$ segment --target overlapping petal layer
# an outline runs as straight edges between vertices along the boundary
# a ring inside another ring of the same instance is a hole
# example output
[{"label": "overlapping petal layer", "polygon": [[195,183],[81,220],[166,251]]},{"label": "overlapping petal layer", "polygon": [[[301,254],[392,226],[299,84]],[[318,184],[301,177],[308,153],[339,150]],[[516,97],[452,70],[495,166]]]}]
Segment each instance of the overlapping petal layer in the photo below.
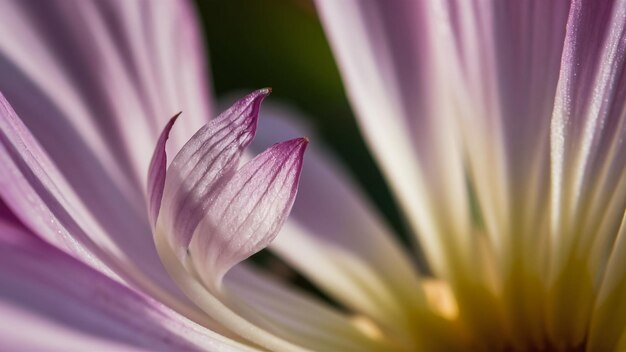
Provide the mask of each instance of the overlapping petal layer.
[{"label": "overlapping petal layer", "polygon": [[624,44],[625,18],[623,1],[496,2],[478,1],[371,2],[318,0],[317,5],[342,70],[343,77],[362,128],[393,185],[437,275],[450,281],[456,294],[462,318],[481,341],[490,341],[490,349],[508,345],[574,347],[584,343],[589,327],[594,299],[602,286],[619,284],[603,282],[607,261],[619,262],[622,253],[614,245],[626,203],[624,171]]},{"label": "overlapping petal layer", "polygon": [[174,350],[249,351],[253,349],[204,328],[179,315],[160,303],[113,280],[38,238],[23,227],[10,224],[0,218],[0,311],[3,317],[0,327],[0,334],[3,349],[16,350],[72,350],[89,349],[116,350]]},{"label": "overlapping petal layer", "polygon": [[[13,162],[22,170],[15,177],[36,180],[36,197],[3,198],[21,219],[50,229],[36,233],[66,251],[72,241],[69,252],[90,263],[116,261],[126,268],[113,268],[116,273],[159,294],[163,288],[171,294],[179,295],[162,267],[155,251],[145,207],[144,183],[151,152],[163,123],[176,112],[185,109],[187,118],[173,134],[171,148],[178,148],[210,117],[210,97],[207,92],[204,56],[193,12],[187,1],[160,1],[144,3],[139,1],[9,1],[0,2],[0,88],[20,117],[31,138],[12,153]],[[42,198],[38,207],[31,208],[37,196]],[[32,150],[33,143],[39,144],[44,153],[39,148]],[[16,133],[5,130],[1,131],[6,135]]]},{"label": "overlapping petal layer", "polygon": [[157,225],[169,234],[172,246],[182,259],[187,250],[194,231],[205,215],[206,211],[217,196],[218,192],[233,175],[237,168],[241,154],[254,137],[260,104],[270,91],[263,88],[241,99],[215,119],[199,130],[176,155],[168,171],[163,191],[163,204],[160,219]]},{"label": "overlapping petal layer", "polygon": [[[626,136],[626,4],[622,1],[602,1],[595,3],[574,0],[569,16],[559,82],[551,127],[551,237],[550,287],[548,301],[548,328],[553,339],[561,341],[573,341],[580,344],[586,339],[595,298],[603,286],[602,298],[609,294],[606,287],[618,287],[626,278],[605,274],[608,262],[619,263],[626,254],[618,239],[626,202],[626,158],[624,140]],[[609,341],[617,341],[626,327],[626,322],[621,320],[621,330],[614,336],[605,335]]]}]

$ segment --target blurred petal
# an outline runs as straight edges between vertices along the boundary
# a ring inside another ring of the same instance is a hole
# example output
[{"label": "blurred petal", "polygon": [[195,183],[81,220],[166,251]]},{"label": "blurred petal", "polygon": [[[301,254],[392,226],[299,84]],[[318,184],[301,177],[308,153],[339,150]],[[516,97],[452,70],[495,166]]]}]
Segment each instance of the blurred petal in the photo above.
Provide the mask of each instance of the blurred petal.
[{"label": "blurred petal", "polygon": [[[70,186],[16,115],[8,103],[0,93],[0,161],[3,166],[0,170],[0,197],[22,223],[47,242],[107,275],[120,281],[138,286],[204,325],[212,326],[204,314],[199,314],[184,297],[168,276],[162,265],[156,252],[148,224],[143,225],[145,236],[131,236],[125,227],[133,224],[108,224],[119,231],[106,232],[73,191]],[[124,220],[130,222],[135,220],[130,215]]]},{"label": "blurred petal", "polygon": [[[458,111],[465,141],[470,192],[476,198],[473,207],[477,241],[484,241],[489,249],[481,254],[487,263],[485,271],[496,268],[501,279],[492,283],[492,290],[500,293],[512,340],[521,346],[528,343],[541,345],[543,337],[543,310],[541,300],[545,283],[545,252],[548,227],[549,171],[549,125],[554,101],[569,5],[569,1],[454,1],[448,12],[456,50],[449,55],[457,57],[464,76],[456,94],[460,102]],[[486,274],[482,277],[488,282],[490,275]]]},{"label": "blurred petal", "polygon": [[[92,230],[96,225],[80,226],[96,244],[115,256],[120,255],[161,284],[171,281],[162,269],[155,251],[145,207],[145,179],[151,154],[161,128],[174,113],[184,109],[186,117],[173,134],[170,146],[179,146],[210,116],[204,68],[205,61],[194,15],[187,1],[64,1],[8,0],[0,2],[0,88],[56,168],[56,172],[66,180],[60,194],[68,199],[68,192],[74,192],[68,202],[81,209],[78,222],[85,220],[95,223],[100,229]],[[40,235],[54,243],[59,242],[55,233]]]},{"label": "blurred petal", "polygon": [[170,243],[179,257],[184,258],[194,231],[205,215],[207,209],[214,201],[214,197],[224,184],[233,176],[243,151],[254,137],[260,104],[270,91],[266,88],[254,92],[239,100],[232,106],[198,131],[185,145],[175,157],[167,171],[158,226],[169,236]]},{"label": "blurred petal", "polygon": [[[319,0],[317,4],[321,18],[338,62],[348,93],[364,134],[390,182],[393,190],[404,207],[407,217],[417,232],[430,262],[438,273],[451,271],[445,256],[453,256],[454,240],[467,236],[470,223],[460,141],[453,119],[450,102],[442,102],[442,82],[455,82],[456,77],[442,77],[433,64],[434,48],[429,40],[435,28],[430,28],[432,12],[427,1],[333,1]],[[454,66],[446,65],[451,60],[445,59],[446,71],[455,70]],[[455,222],[445,221],[440,214],[446,214],[446,220],[453,216]]]},{"label": "blurred petal", "polygon": [[20,222],[18,218],[17,218],[13,212],[4,202],[0,196],[0,221],[16,225],[21,223]]},{"label": "blurred petal", "polygon": [[[551,128],[551,151],[552,183],[550,288],[548,326],[552,339],[581,342],[585,337],[592,299],[596,292],[620,227],[621,217],[626,206],[626,160],[624,152],[626,133],[626,1],[603,1],[595,2],[573,1],[569,19]],[[581,278],[579,273],[584,271],[590,274]]]},{"label": "blurred petal", "polygon": [[[73,201],[75,196],[70,187],[20,120],[4,97],[0,93],[0,156],[3,166],[0,170],[0,193],[4,201],[15,215],[40,236],[52,244],[70,253],[75,257],[105,272],[110,271],[91,251],[96,251],[97,246],[76,221],[82,221],[84,226],[99,229],[92,219],[83,215],[84,210],[79,200]],[[103,234],[94,230],[94,235]]]},{"label": "blurred petal", "polygon": [[549,126],[569,5],[568,1],[545,2],[455,1],[345,1],[317,0],[318,9],[338,61],[349,94],[363,131],[415,229],[428,259],[436,274],[449,280],[462,300],[474,295],[473,303],[461,304],[472,328],[490,335],[501,322],[496,308],[489,303],[490,295],[504,291],[506,309],[522,316],[509,328],[517,335],[537,334],[540,329],[541,310],[530,310],[519,301],[536,301],[537,289],[524,287],[514,278],[531,277],[535,281],[542,280],[542,260],[529,260],[528,253],[538,253],[547,231],[546,201],[549,193]]},{"label": "blurred petal", "polygon": [[[206,80],[205,61],[193,12],[187,1],[160,1],[145,3],[141,1],[109,1],[105,2],[56,0],[43,2],[34,0],[20,1],[8,0],[0,3],[0,33],[0,88],[14,104],[16,110],[62,170],[76,170],[75,164],[68,165],[68,155],[86,165],[97,163],[121,185],[129,179],[137,185],[143,184],[153,146],[166,119],[178,111],[185,111],[187,117],[171,140],[175,151],[210,117]],[[62,136],[67,139],[69,134],[74,140],[58,144]],[[142,195],[135,189],[125,189],[133,196]],[[81,179],[77,176],[65,175],[72,181]],[[82,144],[86,148],[74,148]]]},{"label": "blurred petal", "polygon": [[[186,117],[173,132],[168,148],[176,150],[210,117],[210,97],[207,90],[204,54],[195,16],[188,1],[145,1],[0,0],[0,89],[11,101],[30,133],[29,139],[8,137],[11,162],[4,170],[2,183],[19,190],[2,188],[2,197],[15,214],[40,236],[56,246],[109,274],[113,271],[167,301],[181,294],[164,271],[155,250],[145,205],[145,179],[151,154],[159,133],[173,113],[183,110]],[[188,304],[185,309],[199,321],[203,321]],[[23,125],[20,132],[8,132],[3,125],[2,134],[28,133]],[[44,151],[31,147],[38,142]]]},{"label": "blurred petal", "polygon": [[228,293],[230,300],[236,300],[238,305],[243,304],[259,318],[258,322],[271,328],[271,326],[277,327],[280,334],[294,340],[301,345],[323,351],[389,351],[397,348],[382,339],[382,335],[369,334],[365,331],[360,330],[355,322],[357,316],[351,317],[321,302],[301,291],[287,287],[279,281],[260,271],[249,266],[241,265],[234,268],[225,278],[224,286]]},{"label": "blurred petal", "polygon": [[101,274],[28,233],[25,229],[0,224],[0,311],[3,317],[0,327],[0,336],[3,348],[23,350],[28,349],[61,350],[75,349],[130,350],[196,350],[219,351],[247,351],[251,349],[201,327],[178,315],[161,304],[133,291]]},{"label": "blurred petal", "polygon": [[605,351],[614,350],[616,351],[623,350],[617,346],[626,329],[626,302],[623,297],[626,297],[626,214],[625,212],[613,248],[610,253],[599,291],[594,306],[592,320],[590,324],[587,341],[587,347],[589,351]]}]

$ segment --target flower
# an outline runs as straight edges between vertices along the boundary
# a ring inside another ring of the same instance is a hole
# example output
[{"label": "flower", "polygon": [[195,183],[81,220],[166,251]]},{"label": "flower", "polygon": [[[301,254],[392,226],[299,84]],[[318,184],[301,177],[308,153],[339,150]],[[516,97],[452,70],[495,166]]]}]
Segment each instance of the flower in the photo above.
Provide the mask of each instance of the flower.
[{"label": "flower", "polygon": [[[304,138],[296,138],[270,147],[253,158],[243,154],[257,132],[252,149],[257,151],[276,140],[301,135],[300,128],[277,116],[290,112],[271,110],[275,118],[256,120],[267,89],[252,92],[210,122],[211,108],[195,21],[185,1],[12,1],[0,2],[0,160],[0,297],[2,346],[11,349],[101,349],[334,351],[487,350],[623,350],[626,346],[626,247],[623,220],[626,203],[625,135],[626,1],[518,2],[317,0],[316,5],[336,55],[352,103],[364,133],[404,211],[430,267],[430,274],[417,273],[408,254],[339,165],[320,148],[310,148],[303,166]],[[333,308],[240,261],[271,243],[270,248],[345,309]],[[238,158],[250,159],[239,168]]]}]

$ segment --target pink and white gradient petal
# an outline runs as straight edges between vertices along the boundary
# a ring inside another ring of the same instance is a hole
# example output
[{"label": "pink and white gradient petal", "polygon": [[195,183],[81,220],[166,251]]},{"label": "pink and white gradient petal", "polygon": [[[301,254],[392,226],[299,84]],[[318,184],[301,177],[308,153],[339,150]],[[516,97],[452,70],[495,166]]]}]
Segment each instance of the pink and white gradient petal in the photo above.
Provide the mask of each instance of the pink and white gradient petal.
[{"label": "pink and white gradient petal", "polygon": [[[0,88],[20,117],[9,125],[3,112],[2,140],[7,162],[2,182],[20,190],[4,187],[2,197],[12,209],[37,235],[100,270],[146,290],[191,312],[189,303],[165,272],[156,252],[146,210],[145,177],[153,148],[162,128],[174,113],[185,110],[185,119],[178,124],[167,147],[176,151],[211,115],[211,100],[206,79],[206,60],[193,9],[188,1],[91,1],[57,0],[41,1],[0,1]],[[206,319],[195,315],[198,322]]]},{"label": "pink and white gradient petal", "polygon": [[143,350],[177,350],[250,351],[255,350],[202,327],[181,316],[162,304],[117,282],[43,241],[25,228],[0,221],[0,281],[0,311],[3,317],[0,323],[0,334],[3,349],[30,349],[61,350],[87,348],[91,350],[95,349],[128,351]]},{"label": "pink and white gradient petal", "polygon": [[228,109],[197,131],[176,155],[167,171],[157,226],[158,230],[166,232],[172,247],[181,259],[185,257],[194,231],[203,218],[208,207],[213,203],[218,192],[233,176],[239,164],[240,157],[254,136],[261,102],[269,95],[270,89],[260,89],[238,100]]}]

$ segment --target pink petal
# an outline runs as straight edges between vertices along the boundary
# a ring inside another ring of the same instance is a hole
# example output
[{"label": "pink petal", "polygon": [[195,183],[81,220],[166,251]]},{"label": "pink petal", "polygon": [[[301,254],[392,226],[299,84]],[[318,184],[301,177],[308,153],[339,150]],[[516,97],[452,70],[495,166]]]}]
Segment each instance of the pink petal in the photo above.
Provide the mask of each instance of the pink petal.
[{"label": "pink petal", "polygon": [[116,220],[127,222],[102,224],[94,218],[92,211],[82,203],[64,177],[50,160],[47,155],[15,114],[6,100],[0,95],[0,162],[3,166],[0,170],[0,197],[20,221],[42,239],[107,275],[118,280],[138,286],[155,296],[185,312],[199,321],[204,321],[202,317],[197,317],[189,305],[165,271],[156,252],[150,231],[150,225],[136,220],[134,212]]},{"label": "pink petal", "polygon": [[255,134],[259,108],[262,101],[270,93],[270,89],[262,89],[252,93],[238,101],[232,106],[198,131],[185,145],[176,156],[167,171],[158,226],[170,236],[171,244],[177,254],[182,257],[185,253],[194,231],[205,214],[207,208],[214,200],[216,192],[233,174],[243,151]]},{"label": "pink petal", "polygon": [[201,276],[211,285],[219,284],[222,277],[231,267],[267,246],[274,238],[287,218],[295,199],[305,150],[309,140],[304,138],[299,138],[273,145],[244,165],[223,187],[213,199],[212,203],[205,212],[204,217],[195,230],[190,249],[192,258]]},{"label": "pink petal", "polygon": [[165,180],[167,165],[166,143],[172,127],[177,119],[180,115],[180,113],[170,119],[163,130],[158,140],[150,165],[148,173],[147,191],[148,201],[148,208],[150,220],[153,227],[155,226],[162,199],[163,191],[165,184]]},{"label": "pink petal", "polygon": [[[72,202],[74,195],[70,187],[26,128],[21,122],[4,97],[0,93],[0,156],[3,166],[0,170],[0,194],[8,207],[24,224],[50,243],[70,253],[81,260],[94,266],[104,272],[109,272],[108,268],[98,259],[89,252],[97,251],[96,246],[74,219],[92,220],[82,216],[85,209],[81,207],[80,201]],[[87,226],[95,226],[94,222],[86,224],[82,222]]]},{"label": "pink petal", "polygon": [[14,224],[20,224],[19,220],[11,210],[4,202],[0,197],[0,221],[9,223]]},{"label": "pink petal", "polygon": [[[0,344],[2,349],[15,350],[66,350],[70,349],[125,350],[196,350],[219,351],[248,351],[247,347],[203,328],[175,313],[163,305],[112,280],[26,232],[24,228],[12,227],[0,224],[0,313],[4,317],[0,323]],[[20,242],[6,242],[6,235],[22,238]]]},{"label": "pink petal", "polygon": [[145,3],[135,1],[9,0],[0,2],[0,90],[8,97],[20,115],[19,130],[2,125],[4,159],[1,173],[1,197],[18,217],[42,238],[82,260],[114,276],[120,276],[159,295],[181,295],[164,270],[155,250],[145,205],[145,180],[152,151],[161,129],[173,113],[185,110],[185,119],[173,133],[168,148],[178,149],[209,118],[211,103],[207,90],[204,53],[195,15],[188,1],[158,1]]},{"label": "pink petal", "polygon": [[[206,81],[205,60],[194,12],[187,1],[160,1],[143,4],[139,2],[118,0],[102,2],[66,0],[40,1],[10,1],[0,4],[0,32],[7,34],[0,37],[0,50],[3,58],[0,62],[0,88],[11,101],[19,114],[73,183],[80,181],[80,175],[71,175],[68,170],[76,169],[76,165],[102,164],[100,168],[124,186],[129,195],[140,197],[146,174],[153,146],[163,125],[176,111],[185,111],[187,117],[173,137],[171,145],[176,151],[211,115]],[[137,205],[143,206],[143,199],[135,199]],[[135,184],[125,185],[129,180]]]},{"label": "pink petal", "polygon": [[[219,186],[197,200],[203,202],[209,200],[187,246],[181,248],[176,240],[176,234],[168,233],[162,223],[165,212],[171,205],[167,200],[167,191],[170,169],[166,177],[166,190],[155,234],[155,243],[167,270],[180,287],[197,306],[226,328],[248,340],[272,350],[304,351],[300,347],[273,326],[269,328],[257,322],[258,315],[235,301],[222,287],[222,277],[233,266],[268,245],[275,236],[287,217],[295,198],[302,160],[307,140],[300,138],[274,145],[247,163],[228,178],[221,181]],[[238,143],[229,143],[224,146],[223,153],[231,153],[229,149],[238,148]],[[241,128],[239,137],[249,133],[249,129]],[[195,144],[196,149],[201,148],[203,144],[201,140]],[[201,159],[195,157],[194,163],[203,163]],[[256,120],[256,113],[253,118],[241,118],[245,120]],[[225,123],[227,131],[230,123]],[[233,133],[226,133],[225,138]]]}]

